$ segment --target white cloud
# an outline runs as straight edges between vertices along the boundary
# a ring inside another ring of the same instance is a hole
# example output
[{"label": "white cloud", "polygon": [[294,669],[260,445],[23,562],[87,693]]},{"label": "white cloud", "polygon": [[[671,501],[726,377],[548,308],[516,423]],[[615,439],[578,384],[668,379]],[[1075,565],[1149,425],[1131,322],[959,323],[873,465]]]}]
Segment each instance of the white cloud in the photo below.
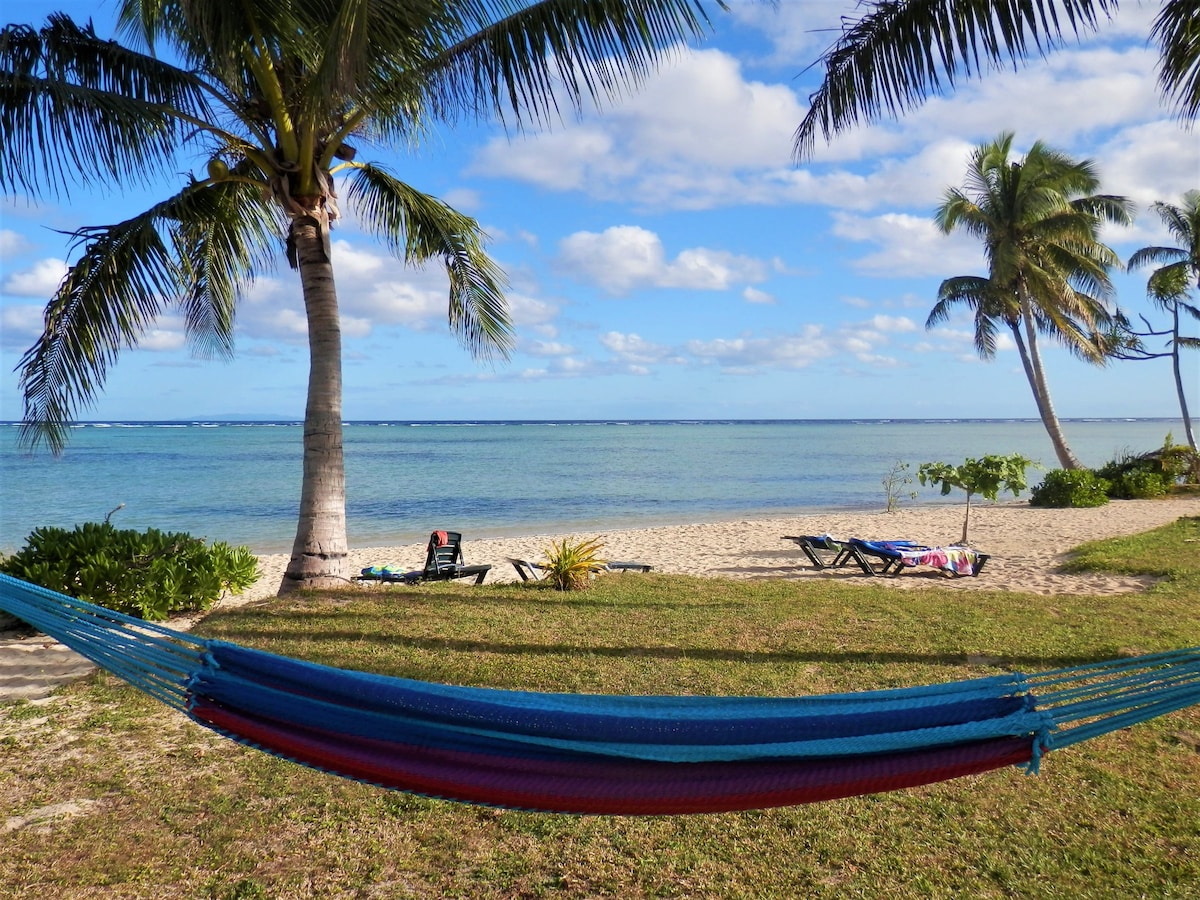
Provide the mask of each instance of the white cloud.
[{"label": "white cloud", "polygon": [[7,259],[29,250],[33,245],[25,236],[13,230],[0,228],[0,259]]},{"label": "white cloud", "polygon": [[440,195],[439,199],[451,207],[460,212],[471,214],[482,206],[482,198],[478,190],[460,187],[451,189]]},{"label": "white cloud", "polygon": [[1177,202],[1187,190],[1195,189],[1200,178],[1200,138],[1194,128],[1189,131],[1179,122],[1160,120],[1124,129],[1095,154],[1105,192],[1127,196],[1139,205],[1141,211],[1155,201]]},{"label": "white cloud", "polygon": [[692,207],[712,206],[716,197],[726,202],[736,200],[745,186],[737,171],[788,168],[792,133],[804,111],[790,87],[743,79],[739,61],[718,49],[681,53],[648,80],[640,90],[605,109],[602,117],[517,141],[495,138],[476,155],[469,168],[470,174],[518,179],[553,191],[580,190],[596,196],[614,199],[633,197],[647,209],[661,206]]},{"label": "white cloud", "polygon": [[877,331],[883,333],[906,333],[918,330],[918,325],[911,319],[907,317],[898,317],[879,314],[872,317],[870,321],[870,326]]},{"label": "white cloud", "polygon": [[565,357],[576,352],[574,346],[557,342],[547,341],[530,341],[522,344],[521,350],[528,355],[542,357]]},{"label": "white cloud", "polygon": [[332,255],[331,259],[336,279],[340,282],[344,280],[353,282],[366,276],[373,276],[384,268],[386,262],[390,262],[390,257],[385,257],[376,252],[360,250],[346,240],[335,240],[331,244]]},{"label": "white cloud", "polygon": [[563,239],[559,245],[557,264],[577,278],[595,283],[611,294],[623,294],[634,288],[645,286],[685,288],[704,290],[724,290],[739,284],[765,280],[767,266],[761,260],[707,248],[692,248],[681,251],[673,260],[668,260],[661,239],[655,233],[637,226],[614,226],[601,233],[577,232]]},{"label": "white cloud", "polygon": [[742,292],[743,299],[750,303],[759,304],[775,304],[778,300],[771,294],[753,287],[748,286]]},{"label": "white cloud", "polygon": [[837,351],[836,344],[825,333],[821,326],[809,325],[796,334],[757,338],[738,337],[734,339],[696,340],[685,343],[686,350],[702,362],[712,362],[732,371],[772,368],[801,369],[834,355]]},{"label": "white cloud", "polygon": [[53,296],[67,272],[67,264],[59,259],[42,259],[27,269],[13,273],[5,280],[0,288],[4,293],[17,296],[43,299],[47,301]]},{"label": "white cloud", "polygon": [[737,59],[717,49],[688,53],[647,80],[643,89],[584,122],[518,142],[493,142],[473,161],[471,172],[519,179],[553,191],[576,190],[604,199],[629,199],[644,209],[701,209],[733,205],[817,204],[862,211],[881,208],[933,210],[946,187],[961,180],[971,147],[1010,129],[1027,145],[1037,138],[1074,155],[1090,155],[1100,140],[1112,146],[1096,155],[1107,183],[1131,182],[1126,193],[1138,199],[1174,191],[1195,178],[1197,159],[1194,137],[1171,122],[1156,93],[1156,51],[1143,41],[1129,42],[1129,35],[1148,36],[1145,14],[1122,16],[1116,27],[1103,22],[1098,35],[1012,70],[1003,68],[960,82],[955,92],[935,97],[896,121],[887,120],[843,133],[828,145],[819,141],[813,160],[799,167],[791,163],[791,136],[806,112],[802,94],[816,84],[819,72],[799,73],[834,33],[813,34],[825,25],[836,29],[849,8],[815,0],[785,4],[780,12],[756,4],[739,5],[735,17],[741,24],[760,28],[775,47],[772,65],[795,56],[794,80],[776,84],[747,78]]},{"label": "white cloud", "polygon": [[42,333],[44,325],[44,307],[30,304],[0,304],[0,342],[5,346],[24,349]]},{"label": "white cloud", "polygon": [[478,152],[467,170],[470,175],[511,178],[556,191],[584,189],[592,179],[601,178],[605,183],[628,177],[636,172],[636,161],[621,161],[624,154],[614,151],[614,139],[599,125],[578,125],[559,132],[542,133],[524,140],[511,140],[505,137],[494,138]]},{"label": "white cloud", "polygon": [[828,28],[837,24],[839,14],[849,9],[849,4],[830,5],[829,0],[790,0],[779,5],[753,2],[736,3],[731,6],[730,15],[739,23],[758,28],[772,45],[772,53],[760,62],[772,65],[786,65],[798,69],[807,68],[833,41],[835,37]]},{"label": "white cloud", "polygon": [[635,333],[625,334],[613,330],[598,338],[601,344],[624,362],[644,365],[649,363],[669,361],[676,353],[671,347],[648,342]]},{"label": "white cloud", "polygon": [[554,303],[519,292],[508,292],[506,294],[511,320],[515,328],[519,331],[529,328],[549,339],[557,335],[556,319],[559,314],[559,308]]},{"label": "white cloud", "polygon": [[939,231],[930,218],[922,218],[900,213],[889,213],[872,217],[855,216],[847,213],[834,212],[832,233],[852,241],[872,242],[880,246],[879,250],[855,260],[854,267],[865,274],[892,275],[939,275],[945,277],[979,271],[983,263],[982,251],[978,242],[960,234],[946,236]]},{"label": "white cloud", "polygon": [[138,339],[137,349],[158,352],[179,350],[185,346],[185,336],[181,325],[177,327],[171,327],[169,322],[161,320],[156,327],[151,328]]}]

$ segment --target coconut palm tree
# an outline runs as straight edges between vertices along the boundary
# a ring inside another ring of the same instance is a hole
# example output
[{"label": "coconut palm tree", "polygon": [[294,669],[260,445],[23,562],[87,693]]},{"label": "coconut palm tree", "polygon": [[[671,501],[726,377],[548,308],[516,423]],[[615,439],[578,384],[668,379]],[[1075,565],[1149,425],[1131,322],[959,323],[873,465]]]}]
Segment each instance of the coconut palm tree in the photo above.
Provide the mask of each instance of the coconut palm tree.
[{"label": "coconut palm tree", "polygon": [[1181,246],[1177,247],[1149,246],[1136,251],[1127,263],[1130,270],[1156,263],[1164,263],[1150,274],[1147,287],[1148,296],[1171,316],[1172,324],[1169,343],[1177,392],[1188,444],[1193,450],[1198,447],[1189,414],[1181,369],[1179,350],[1185,347],[1200,348],[1200,339],[1181,335],[1181,316],[1185,314],[1200,320],[1200,307],[1188,302],[1193,287],[1200,291],[1200,190],[1186,192],[1180,206],[1156,201],[1151,207]]},{"label": "coconut palm tree", "polygon": [[1062,468],[1081,467],[1068,445],[1050,397],[1038,340],[1039,332],[1059,342],[1079,357],[1098,364],[1106,362],[1106,346],[1098,336],[1106,332],[1112,317],[1105,303],[1114,291],[1107,270],[1120,264],[1116,254],[1097,239],[1101,221],[1128,223],[1130,205],[1125,198],[1094,194],[1100,184],[1090,160],[1077,162],[1037,141],[1021,161],[1012,158],[1012,133],[977,147],[968,166],[965,188],[950,188],[935,215],[936,224],[946,235],[961,229],[984,242],[988,276],[959,276],[942,281],[937,301],[926,322],[927,329],[945,320],[961,305],[973,311],[976,350],[983,359],[994,357],[998,330],[1006,326],[1017,347],[1041,417]]},{"label": "coconut palm tree", "polygon": [[182,311],[191,345],[202,353],[231,353],[237,299],[282,249],[298,275],[307,317],[310,358],[299,522],[283,589],[345,582],[347,553],[342,435],[341,337],[329,235],[345,199],[365,225],[407,264],[441,259],[450,278],[448,324],[468,348],[479,355],[506,354],[512,339],[500,270],[485,252],[478,223],[357,155],[368,144],[412,146],[430,123],[496,116],[518,127],[557,114],[558,105],[611,96],[652,69],[669,44],[700,35],[708,24],[702,0],[124,0],[119,7],[121,43],[100,38],[91,27],[54,14],[42,28],[12,24],[0,31],[0,185],[7,194],[62,195],[77,187],[110,192],[192,168],[177,192],[126,221],[78,230],[69,272],[46,308],[44,332],[20,361],[26,443],[62,450],[68,424],[102,390],[107,370],[165,311]]},{"label": "coconut palm tree", "polygon": [[[810,98],[810,108],[796,131],[794,149],[798,158],[811,154],[818,132],[826,139],[861,122],[867,123],[916,108],[928,97],[956,84],[960,76],[975,77],[994,67],[1021,65],[1028,55],[1043,55],[1063,45],[1068,38],[1096,30],[1118,9],[1118,0],[863,0],[861,17],[844,17],[841,36],[815,63],[825,69],[822,83]],[[1200,5],[1194,0],[1164,0],[1150,32],[1159,49],[1159,88],[1184,122],[1195,121],[1200,112]]]}]

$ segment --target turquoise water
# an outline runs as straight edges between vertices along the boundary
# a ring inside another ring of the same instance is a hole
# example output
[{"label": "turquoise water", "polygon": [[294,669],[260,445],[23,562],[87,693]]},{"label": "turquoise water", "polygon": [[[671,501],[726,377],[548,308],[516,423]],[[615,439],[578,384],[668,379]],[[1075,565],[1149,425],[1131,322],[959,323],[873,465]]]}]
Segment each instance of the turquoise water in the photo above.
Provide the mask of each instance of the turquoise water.
[{"label": "turquoise water", "polygon": [[[953,462],[990,453],[1022,453],[1052,469],[1057,464],[1038,420],[860,421],[348,423],[345,430],[349,538],[352,546],[385,546],[422,541],[435,527],[458,530],[473,538],[595,530],[818,512],[831,509],[882,509],[886,501],[881,481],[894,463]],[[295,423],[94,423],[75,427],[64,456],[28,455],[17,447],[17,427],[0,427],[0,549],[12,552],[36,526],[98,521],[123,502],[111,520],[120,527],[173,530],[249,546],[261,553],[290,550],[299,496],[302,429]],[[1126,451],[1141,452],[1160,446],[1168,431],[1180,438],[1182,422],[1159,419],[1065,421],[1070,445],[1085,464],[1097,466]],[[958,491],[945,500],[926,488],[917,502],[962,502]]]}]

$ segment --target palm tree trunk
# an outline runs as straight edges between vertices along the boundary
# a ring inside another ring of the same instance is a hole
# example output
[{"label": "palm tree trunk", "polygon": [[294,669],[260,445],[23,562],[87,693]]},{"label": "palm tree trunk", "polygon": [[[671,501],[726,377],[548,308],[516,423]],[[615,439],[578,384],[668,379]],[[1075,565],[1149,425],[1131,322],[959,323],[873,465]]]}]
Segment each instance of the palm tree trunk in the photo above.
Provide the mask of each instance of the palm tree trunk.
[{"label": "palm tree trunk", "polygon": [[291,233],[305,301],[310,353],[310,369],[303,439],[303,480],[297,531],[290,560],[278,592],[282,594],[301,588],[343,586],[347,583],[347,552],[342,415],[341,342],[338,306],[332,268],[322,236],[329,223],[307,216],[293,219]]},{"label": "palm tree trunk", "polygon": [[1181,372],[1179,348],[1180,330],[1180,322],[1178,301],[1172,307],[1173,315],[1172,358],[1173,370],[1181,412],[1183,420],[1187,444],[1193,451],[1198,450],[1189,414],[1183,380]]},{"label": "palm tree trunk", "polygon": [[[1027,299],[1021,298],[1021,321],[1011,323],[1012,331],[1019,350],[1022,363],[1033,393],[1040,416],[1060,465],[1064,469],[1079,469],[1083,466],[1070,449],[1051,400],[1038,347],[1034,319]],[[1022,324],[1025,329],[1025,337],[1021,332]]]}]

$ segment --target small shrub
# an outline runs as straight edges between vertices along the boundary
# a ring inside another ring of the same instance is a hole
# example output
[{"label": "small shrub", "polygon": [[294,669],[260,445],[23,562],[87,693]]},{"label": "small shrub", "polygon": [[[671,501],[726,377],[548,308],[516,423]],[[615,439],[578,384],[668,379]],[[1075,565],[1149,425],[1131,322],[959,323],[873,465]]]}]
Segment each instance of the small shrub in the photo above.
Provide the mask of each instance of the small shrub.
[{"label": "small shrub", "polygon": [[108,523],[84,523],[71,531],[53,527],[34,529],[22,550],[0,562],[0,572],[123,613],[148,620],[161,620],[173,614],[208,609],[227,590],[237,593],[254,583],[258,576],[256,559],[247,547],[233,547],[221,541],[208,546],[203,540],[184,533],[165,533],[152,528],[142,533],[130,529],[120,530]]},{"label": "small shrub", "polygon": [[1138,455],[1126,451],[1096,471],[1098,475],[1110,482],[1109,496],[1118,499],[1144,499],[1162,496],[1170,492],[1177,483],[1193,484],[1200,483],[1200,455],[1189,446],[1174,444],[1172,435],[1168,432],[1162,448]]},{"label": "small shrub", "polygon": [[885,492],[886,502],[886,511],[892,513],[896,511],[902,496],[906,496],[912,500],[916,500],[919,492],[908,490],[913,481],[912,477],[908,474],[910,464],[896,459],[889,472],[880,480]]},{"label": "small shrub", "polygon": [[1063,508],[1078,508],[1102,506],[1108,503],[1108,495],[1109,481],[1098,476],[1096,472],[1084,469],[1074,470],[1055,469],[1047,472],[1043,482],[1032,489],[1030,505],[1040,507]]},{"label": "small shrub", "polygon": [[545,577],[556,589],[564,591],[585,589],[588,585],[593,573],[605,564],[598,554],[603,544],[597,539],[573,541],[569,538],[561,541],[552,541],[551,546],[546,552],[546,562],[542,565]]},{"label": "small shrub", "polygon": [[1142,469],[1133,469],[1122,473],[1111,479],[1108,496],[1118,499],[1147,499],[1163,496],[1169,492],[1168,476],[1161,473]]}]

